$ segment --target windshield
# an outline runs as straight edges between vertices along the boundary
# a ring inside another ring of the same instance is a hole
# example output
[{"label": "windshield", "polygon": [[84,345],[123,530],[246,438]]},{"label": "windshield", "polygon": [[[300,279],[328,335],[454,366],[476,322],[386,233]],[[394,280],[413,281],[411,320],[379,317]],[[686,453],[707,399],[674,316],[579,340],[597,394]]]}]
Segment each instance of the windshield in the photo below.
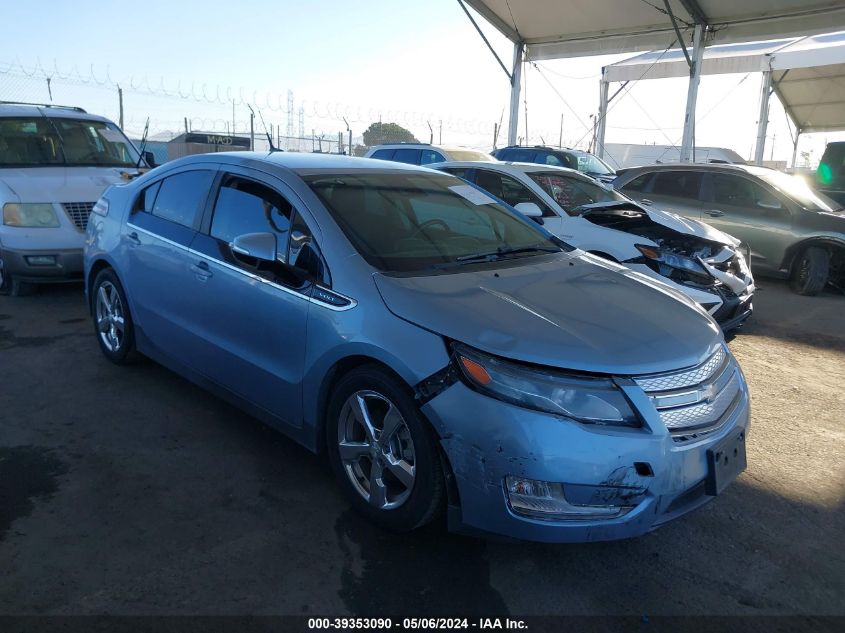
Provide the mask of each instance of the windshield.
[{"label": "windshield", "polygon": [[750,172],[759,177],[807,209],[831,212],[838,210],[841,206],[828,197],[813,190],[809,185],[806,180],[799,176],[786,174],[775,170],[760,169]]},{"label": "windshield", "polygon": [[607,164],[597,157],[591,154],[577,154],[578,165],[577,169],[582,172],[603,175],[616,173]]},{"label": "windshield", "polygon": [[456,161],[473,161],[496,162],[496,159],[492,156],[482,151],[467,149],[449,149],[447,151],[451,160]]},{"label": "windshield", "polygon": [[81,166],[100,166],[133,167],[138,163],[138,153],[118,127],[111,123],[78,119],[37,117],[0,118],[0,167]]},{"label": "windshield", "polygon": [[629,201],[626,197],[595,182],[590,182],[583,178],[575,178],[559,172],[529,172],[529,177],[557,202],[560,207],[570,215],[578,215],[577,209],[587,204],[606,202]]},{"label": "windshield", "polygon": [[514,257],[525,257],[563,250],[562,244],[483,192],[452,176],[415,173],[314,174],[303,178],[322,201],[360,254],[374,267],[387,272],[403,272],[455,267],[470,263],[487,262]]}]

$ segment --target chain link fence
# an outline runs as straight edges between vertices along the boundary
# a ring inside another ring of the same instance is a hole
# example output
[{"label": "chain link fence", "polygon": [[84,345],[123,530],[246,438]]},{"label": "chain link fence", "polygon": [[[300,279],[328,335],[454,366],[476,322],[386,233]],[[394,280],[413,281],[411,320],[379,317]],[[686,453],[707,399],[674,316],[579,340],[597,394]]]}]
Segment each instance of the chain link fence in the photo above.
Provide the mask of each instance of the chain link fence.
[{"label": "chain link fence", "polygon": [[87,73],[75,68],[67,72],[41,66],[27,67],[18,62],[0,63],[0,101],[40,103],[81,107],[91,113],[104,116],[119,124],[128,136],[139,145],[143,132],[147,128],[147,150],[152,151],[159,163],[193,153],[254,149],[260,151],[269,149],[271,137],[274,146],[285,151],[335,153],[362,155],[375,144],[416,141],[465,146],[488,151],[494,146],[499,123],[475,119],[464,119],[428,113],[345,104],[295,100],[292,92],[273,95],[194,84],[174,86],[135,77],[124,83],[112,79],[108,71],[98,74],[92,66]]}]

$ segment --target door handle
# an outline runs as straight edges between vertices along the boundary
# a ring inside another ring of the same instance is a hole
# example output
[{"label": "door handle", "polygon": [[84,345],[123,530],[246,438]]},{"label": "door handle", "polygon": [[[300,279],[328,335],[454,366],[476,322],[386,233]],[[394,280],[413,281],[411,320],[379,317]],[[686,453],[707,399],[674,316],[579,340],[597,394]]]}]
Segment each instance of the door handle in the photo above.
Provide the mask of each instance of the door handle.
[{"label": "door handle", "polygon": [[705,213],[711,217],[721,217],[725,215],[723,211],[712,209],[705,212]]},{"label": "door handle", "polygon": [[640,202],[641,204],[649,206],[653,205],[653,201],[649,199],[645,198],[643,199],[641,199]]},{"label": "door handle", "polygon": [[140,245],[141,243],[140,239],[137,233],[137,232],[134,231],[128,234],[127,235],[127,239],[135,245]]},{"label": "door handle", "polygon": [[211,271],[207,262],[201,260],[195,264],[189,266],[190,270],[196,274],[198,278],[204,281],[205,280],[214,275]]}]

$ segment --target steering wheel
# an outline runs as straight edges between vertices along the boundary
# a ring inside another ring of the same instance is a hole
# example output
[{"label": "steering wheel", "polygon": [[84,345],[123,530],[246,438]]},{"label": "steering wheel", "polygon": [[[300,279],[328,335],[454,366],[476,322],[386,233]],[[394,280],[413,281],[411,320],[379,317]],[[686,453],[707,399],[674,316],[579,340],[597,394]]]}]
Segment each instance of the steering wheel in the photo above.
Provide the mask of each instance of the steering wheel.
[{"label": "steering wheel", "polygon": [[427,227],[437,225],[441,226],[444,230],[448,231],[450,230],[448,224],[444,220],[437,218],[433,218],[435,219],[428,220],[420,224],[406,239],[411,239],[417,236],[417,233],[424,232]]}]

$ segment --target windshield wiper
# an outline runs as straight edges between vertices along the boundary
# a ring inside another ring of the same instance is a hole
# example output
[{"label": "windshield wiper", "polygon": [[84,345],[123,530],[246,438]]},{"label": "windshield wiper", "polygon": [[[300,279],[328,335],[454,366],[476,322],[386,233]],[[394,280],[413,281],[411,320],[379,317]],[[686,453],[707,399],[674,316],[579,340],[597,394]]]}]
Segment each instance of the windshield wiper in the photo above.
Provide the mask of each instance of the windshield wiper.
[{"label": "windshield wiper", "polygon": [[483,261],[495,261],[502,258],[514,255],[532,252],[542,252],[553,253],[560,252],[560,248],[535,246],[536,247],[508,248],[499,247],[496,251],[485,253],[474,254],[458,257],[454,261],[461,263],[469,263]]}]

